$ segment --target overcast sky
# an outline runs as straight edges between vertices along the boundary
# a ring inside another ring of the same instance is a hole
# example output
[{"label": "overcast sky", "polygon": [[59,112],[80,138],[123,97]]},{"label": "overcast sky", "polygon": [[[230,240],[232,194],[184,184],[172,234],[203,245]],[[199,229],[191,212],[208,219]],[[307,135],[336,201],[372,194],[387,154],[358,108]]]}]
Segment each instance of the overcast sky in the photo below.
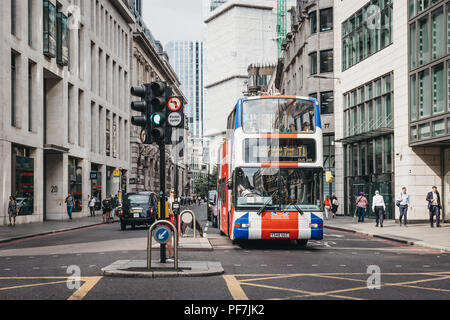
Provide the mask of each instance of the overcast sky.
[{"label": "overcast sky", "polygon": [[143,18],[146,24],[156,39],[160,41],[165,46],[170,40],[203,40],[202,30],[203,26],[202,11],[202,0],[143,0]]}]

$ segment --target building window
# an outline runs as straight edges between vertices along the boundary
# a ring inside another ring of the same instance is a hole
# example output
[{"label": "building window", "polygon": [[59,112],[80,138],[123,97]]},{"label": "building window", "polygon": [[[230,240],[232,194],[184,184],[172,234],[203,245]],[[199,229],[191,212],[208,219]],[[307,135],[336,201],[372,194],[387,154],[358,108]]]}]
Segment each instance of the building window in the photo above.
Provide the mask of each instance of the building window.
[{"label": "building window", "polygon": [[33,73],[34,63],[30,62],[28,64],[28,131],[32,132],[33,128]]},{"label": "building window", "polygon": [[323,73],[329,72],[333,72],[333,50],[326,50],[320,52],[320,72]]},{"label": "building window", "polygon": [[430,89],[429,68],[418,73],[418,97],[419,115],[419,119],[427,117],[431,115],[430,98]]},{"label": "building window", "polygon": [[10,16],[11,22],[11,33],[12,35],[16,35],[16,11],[17,5],[16,0],[12,0],[10,1],[11,5],[11,18]]},{"label": "building window", "polygon": [[421,66],[429,62],[430,58],[429,41],[429,35],[428,16],[427,16],[418,21],[418,58],[419,66]]},{"label": "building window", "polygon": [[333,8],[326,8],[328,9],[324,9],[320,10],[320,32],[332,30],[333,26]]},{"label": "building window", "polygon": [[445,110],[445,90],[444,67],[444,63],[440,63],[432,68],[432,105],[433,115],[442,114]]},{"label": "building window", "polygon": [[317,74],[318,70],[317,69],[317,52],[314,52],[309,55],[310,57],[310,74],[313,75]]},{"label": "building window", "polygon": [[423,124],[419,125],[419,128],[418,139],[423,140],[421,139],[426,139],[431,137],[430,132],[430,124],[428,123]]},{"label": "building window", "polygon": [[432,133],[433,137],[437,136],[444,135],[446,130],[445,129],[445,119],[441,119],[441,120],[434,121],[432,125],[433,128],[432,129],[433,132]]},{"label": "building window", "polygon": [[16,64],[17,54],[13,52],[11,54],[11,124],[12,126],[16,126]]},{"label": "building window", "polygon": [[445,30],[443,27],[445,24],[444,20],[443,7],[442,7],[432,12],[431,17],[431,45],[432,59],[436,59],[442,57],[445,53]]},{"label": "building window", "polygon": [[57,36],[56,31],[56,8],[49,0],[44,0],[43,5],[43,47],[44,55],[49,56],[47,57],[54,58],[56,55],[56,40]]},{"label": "building window", "polygon": [[63,66],[67,66],[69,61],[69,36],[68,19],[64,14],[59,12],[57,15],[57,63]]},{"label": "building window", "polygon": [[416,76],[415,74],[410,77],[410,120],[413,121],[417,120],[417,96],[416,98],[417,88]]},{"label": "building window", "polygon": [[410,46],[409,50],[410,56],[410,69],[415,69],[417,66],[417,43],[416,24],[414,23],[410,25]]},{"label": "building window", "polygon": [[333,114],[334,112],[334,98],[333,91],[328,91],[330,92],[321,92],[320,94],[321,110],[321,114]]},{"label": "building window", "polygon": [[313,34],[317,32],[317,13],[318,12],[314,11],[309,14],[310,28],[310,34]]}]

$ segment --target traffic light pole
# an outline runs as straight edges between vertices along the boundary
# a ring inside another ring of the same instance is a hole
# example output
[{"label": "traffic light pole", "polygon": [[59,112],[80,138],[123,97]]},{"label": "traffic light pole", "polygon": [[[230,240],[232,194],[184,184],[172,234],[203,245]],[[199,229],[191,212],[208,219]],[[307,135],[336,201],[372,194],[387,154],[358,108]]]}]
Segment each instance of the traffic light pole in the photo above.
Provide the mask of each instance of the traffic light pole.
[{"label": "traffic light pole", "polygon": [[[158,142],[159,146],[160,154],[160,216],[161,214],[160,219],[165,221],[166,217],[165,215],[166,213],[165,207],[166,209],[165,188],[166,182],[165,169],[166,165],[165,160],[165,143],[163,139],[160,139],[162,140]],[[161,263],[166,263],[166,245],[161,243],[160,248],[160,259]]]}]

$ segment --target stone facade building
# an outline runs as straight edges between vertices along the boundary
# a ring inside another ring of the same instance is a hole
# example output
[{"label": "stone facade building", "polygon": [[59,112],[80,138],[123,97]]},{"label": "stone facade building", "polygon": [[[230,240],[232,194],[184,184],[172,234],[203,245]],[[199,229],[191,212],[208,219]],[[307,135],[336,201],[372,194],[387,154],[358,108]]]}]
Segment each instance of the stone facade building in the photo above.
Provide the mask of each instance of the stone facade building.
[{"label": "stone facade building", "polygon": [[[48,220],[62,220],[68,218],[64,201],[69,191],[74,199],[74,217],[89,216],[88,195],[94,195],[100,201],[108,195],[130,190],[129,180],[131,176],[132,158],[136,159],[136,146],[130,119],[130,86],[141,81],[164,80],[176,88],[180,85],[163,54],[157,51],[140,28],[141,23],[134,13],[140,10],[140,1],[110,0],[89,1],[85,0],[11,0],[3,3],[0,33],[1,48],[0,63],[4,71],[0,81],[1,94],[0,133],[0,226],[8,223],[7,210],[9,196],[14,195],[18,200],[20,210],[17,223],[41,222]],[[148,73],[135,74],[135,64],[138,59],[148,61]],[[169,166],[168,178],[172,176],[173,169]],[[157,156],[149,152],[148,159]]]}]

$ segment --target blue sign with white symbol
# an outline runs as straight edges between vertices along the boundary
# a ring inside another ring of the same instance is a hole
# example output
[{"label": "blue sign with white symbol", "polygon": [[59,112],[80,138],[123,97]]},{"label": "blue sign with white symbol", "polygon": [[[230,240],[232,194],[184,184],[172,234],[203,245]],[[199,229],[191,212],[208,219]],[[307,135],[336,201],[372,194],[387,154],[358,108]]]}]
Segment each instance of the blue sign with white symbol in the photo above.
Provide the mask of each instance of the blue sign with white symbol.
[{"label": "blue sign with white symbol", "polygon": [[157,228],[154,234],[154,236],[155,240],[161,244],[163,244],[167,243],[170,239],[171,235],[171,231],[169,227],[165,226],[161,226]]},{"label": "blue sign with white symbol", "polygon": [[98,172],[95,171],[91,171],[90,174],[90,180],[97,180],[98,176]]}]

